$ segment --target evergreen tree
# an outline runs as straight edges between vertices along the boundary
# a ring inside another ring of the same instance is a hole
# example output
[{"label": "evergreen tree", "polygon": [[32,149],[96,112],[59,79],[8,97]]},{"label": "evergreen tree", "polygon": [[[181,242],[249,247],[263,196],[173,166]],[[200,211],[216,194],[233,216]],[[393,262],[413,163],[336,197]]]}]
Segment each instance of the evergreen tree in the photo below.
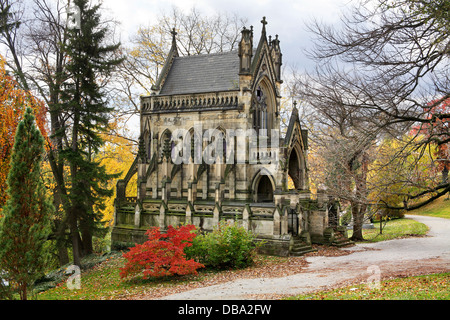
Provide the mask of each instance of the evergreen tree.
[{"label": "evergreen tree", "polygon": [[108,175],[105,167],[100,165],[100,161],[95,158],[104,142],[101,137],[101,133],[108,131],[108,121],[112,108],[108,106],[105,90],[102,86],[103,81],[108,78],[122,59],[114,57],[120,44],[106,45],[108,33],[108,29],[102,24],[99,13],[100,5],[91,6],[88,0],[76,0],[73,4],[79,9],[80,17],[80,25],[68,31],[68,40],[63,49],[69,58],[64,76],[65,80],[65,89],[61,94],[60,112],[70,116],[70,125],[62,131],[69,143],[62,153],[70,168],[70,184],[66,208],[73,249],[74,264],[80,265],[80,258],[93,252],[92,237],[104,230],[101,220],[105,197],[112,195],[112,189],[108,188],[108,181],[117,175]]},{"label": "evergreen tree", "polygon": [[44,140],[35,123],[31,108],[27,108],[23,119],[19,124],[16,132],[14,148],[11,157],[11,165],[7,182],[8,199],[3,211],[3,217],[0,221],[0,266],[7,281],[18,288],[21,299],[27,300],[28,289],[43,273],[48,257],[47,238],[50,232],[50,216],[54,210],[52,203],[47,197],[40,174],[40,168],[44,153]]}]

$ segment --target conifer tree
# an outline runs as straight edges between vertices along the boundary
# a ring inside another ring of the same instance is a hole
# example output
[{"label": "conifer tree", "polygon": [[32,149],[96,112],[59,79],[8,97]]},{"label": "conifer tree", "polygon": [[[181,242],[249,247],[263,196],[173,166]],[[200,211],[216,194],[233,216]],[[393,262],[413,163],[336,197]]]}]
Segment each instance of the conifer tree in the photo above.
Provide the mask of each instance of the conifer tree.
[{"label": "conifer tree", "polygon": [[68,30],[68,40],[63,49],[69,58],[64,75],[65,81],[65,89],[61,94],[60,112],[70,117],[69,125],[61,131],[69,142],[61,154],[70,166],[70,187],[67,196],[68,204],[67,211],[73,250],[74,264],[80,265],[80,258],[93,252],[92,237],[103,229],[101,222],[102,216],[101,211],[104,207],[105,197],[112,195],[112,189],[108,188],[108,181],[117,176],[108,174],[105,167],[95,157],[104,143],[100,133],[107,132],[109,116],[113,109],[108,106],[105,90],[102,86],[103,81],[110,77],[116,66],[122,62],[122,58],[117,58],[116,54],[119,44],[107,45],[108,29],[102,24],[99,13],[100,5],[90,5],[89,0],[76,0],[72,3],[78,8],[79,16],[79,25],[72,29]]},{"label": "conifer tree", "polygon": [[44,153],[44,140],[39,130],[36,126],[34,117],[31,108],[27,108],[23,120],[19,123],[15,137],[15,142],[11,158],[11,165],[7,182],[8,199],[3,211],[3,216],[0,221],[0,268],[8,282],[18,288],[21,299],[26,300],[28,295],[28,288],[42,275],[48,259],[48,248],[46,244],[50,230],[50,217],[54,209],[51,201],[47,198],[41,176],[41,164]]}]

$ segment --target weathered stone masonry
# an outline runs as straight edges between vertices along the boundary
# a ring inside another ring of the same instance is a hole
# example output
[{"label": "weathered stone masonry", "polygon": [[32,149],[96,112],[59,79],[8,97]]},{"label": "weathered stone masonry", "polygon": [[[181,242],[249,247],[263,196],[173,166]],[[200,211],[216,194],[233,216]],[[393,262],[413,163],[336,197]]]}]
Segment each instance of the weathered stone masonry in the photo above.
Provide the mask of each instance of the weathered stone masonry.
[{"label": "weathered stone masonry", "polygon": [[[112,234],[113,245],[139,243],[146,240],[144,233],[150,227],[157,226],[164,230],[167,226],[191,223],[206,231],[211,231],[221,220],[232,221],[255,233],[259,240],[265,240],[261,252],[278,255],[301,254],[311,249],[311,242],[332,243],[338,226],[328,226],[328,197],[321,193],[313,200],[309,191],[307,163],[307,130],[302,130],[298,117],[298,110],[294,107],[286,134],[283,139],[268,136],[264,150],[257,146],[263,138],[258,138],[256,146],[249,137],[239,141],[235,136],[224,143],[222,152],[233,155],[229,163],[193,161],[198,151],[192,148],[188,163],[175,164],[172,158],[174,143],[172,133],[177,129],[184,129],[187,134],[184,141],[198,141],[203,151],[208,143],[196,136],[200,125],[203,134],[207,129],[216,129],[225,135],[228,131],[253,130],[258,133],[264,130],[279,132],[280,114],[280,74],[282,59],[278,36],[273,40],[267,41],[265,17],[257,48],[253,48],[253,28],[242,30],[242,37],[237,51],[225,53],[182,57],[178,56],[175,30],[172,46],[160,76],[149,95],[141,98],[140,146],[138,155],[125,178],[117,182],[117,196],[115,202],[115,222]],[[138,194],[134,197],[127,197],[124,191],[131,177],[136,174],[138,183]],[[292,179],[296,189],[288,190],[288,176]],[[271,159],[270,164],[264,163],[263,159]]]}]

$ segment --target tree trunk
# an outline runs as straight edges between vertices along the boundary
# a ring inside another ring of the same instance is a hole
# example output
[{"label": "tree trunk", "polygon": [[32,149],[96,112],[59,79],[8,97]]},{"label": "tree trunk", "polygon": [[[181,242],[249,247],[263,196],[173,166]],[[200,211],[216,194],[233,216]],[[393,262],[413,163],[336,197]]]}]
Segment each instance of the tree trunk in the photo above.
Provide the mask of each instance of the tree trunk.
[{"label": "tree trunk", "polygon": [[70,262],[69,261],[65,236],[65,229],[66,223],[64,222],[60,223],[56,223],[56,221],[55,220],[56,230],[55,234],[56,242],[56,247],[58,252],[59,266],[63,266]]},{"label": "tree trunk", "polygon": [[380,213],[380,236],[382,233],[382,227],[383,217]]},{"label": "tree trunk", "polygon": [[355,194],[357,201],[353,201],[351,202],[354,225],[353,236],[352,234],[351,240],[356,241],[360,241],[364,240],[362,232],[362,228],[364,220],[364,216],[367,208],[366,200],[367,194],[367,183],[368,161],[368,155],[365,150],[361,150],[362,157],[361,158],[361,164],[360,173],[355,175],[355,184],[356,190]]},{"label": "tree trunk", "polygon": [[69,258],[67,248],[63,242],[61,241],[59,241],[57,245],[58,254],[59,264],[61,266],[63,266],[69,263]]},{"label": "tree trunk", "polygon": [[365,211],[361,211],[360,205],[358,203],[352,202],[351,201],[351,206],[353,221],[353,233],[351,238],[349,238],[353,241],[360,241],[364,240],[362,233],[363,216],[364,212]]},{"label": "tree trunk", "polygon": [[73,264],[78,266],[81,267],[81,246],[80,239],[78,231],[77,222],[77,218],[75,213],[73,209],[72,209],[69,214],[70,214],[69,222],[71,241],[72,241],[73,255]]},{"label": "tree trunk", "polygon": [[80,223],[81,231],[82,234],[83,252],[84,255],[88,255],[93,253],[92,233],[88,222],[84,219],[82,219]]},{"label": "tree trunk", "polygon": [[21,300],[27,300],[27,284],[25,283],[21,283],[19,286],[19,295]]}]

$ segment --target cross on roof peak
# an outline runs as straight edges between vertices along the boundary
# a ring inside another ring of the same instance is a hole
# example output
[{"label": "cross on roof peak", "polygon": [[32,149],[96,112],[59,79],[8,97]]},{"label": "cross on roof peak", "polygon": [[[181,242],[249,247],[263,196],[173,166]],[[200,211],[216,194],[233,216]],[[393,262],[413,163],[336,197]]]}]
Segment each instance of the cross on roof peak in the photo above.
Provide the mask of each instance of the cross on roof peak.
[{"label": "cross on roof peak", "polygon": [[265,37],[266,35],[266,29],[265,27],[267,23],[265,15],[261,21],[262,25],[263,25],[262,30],[262,36]]},{"label": "cross on roof peak", "polygon": [[264,27],[267,23],[265,15],[262,20],[261,19],[261,23],[263,24]]}]

